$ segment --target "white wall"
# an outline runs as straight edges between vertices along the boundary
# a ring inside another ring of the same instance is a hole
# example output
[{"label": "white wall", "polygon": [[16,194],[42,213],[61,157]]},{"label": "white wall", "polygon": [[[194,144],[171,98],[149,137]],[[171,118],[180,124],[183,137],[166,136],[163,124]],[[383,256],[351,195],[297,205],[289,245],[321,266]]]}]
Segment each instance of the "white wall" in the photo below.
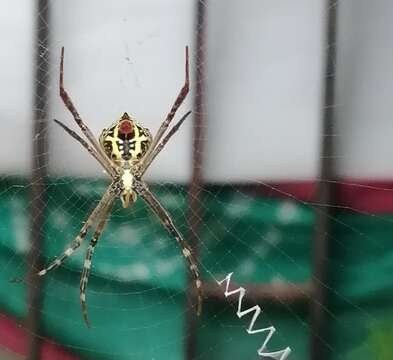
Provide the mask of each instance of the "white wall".
[{"label": "white wall", "polygon": [[249,0],[245,2],[233,0],[211,1],[209,21],[207,115],[206,178],[216,181],[239,181],[303,179],[315,178],[318,172],[321,117],[321,96],[323,67],[322,48],[324,25],[322,0],[276,1]]},{"label": "white wall", "polygon": [[31,66],[31,60],[33,56],[33,21],[32,14],[34,2],[27,0],[0,0],[0,42],[1,46],[0,55],[0,131],[1,135],[0,146],[0,172],[5,175],[27,174],[30,170],[30,164],[32,144],[31,134],[32,128],[32,122],[33,74]]},{"label": "white wall", "polygon": [[[312,179],[318,176],[324,56],[327,48],[324,44],[325,12],[323,0],[216,0],[208,3],[207,53],[205,153],[205,177],[210,181],[220,182],[243,181],[266,181]],[[154,132],[163,120],[184,80],[184,45],[190,44],[191,54],[195,54],[195,8],[193,0],[148,0],[86,1],[69,0],[65,2],[52,1],[51,56],[50,117],[57,118],[73,128],[77,128],[58,96],[58,76],[60,47],[66,47],[65,84],[81,114],[96,135],[126,110]],[[392,110],[393,78],[390,68],[393,61],[393,47],[391,43],[393,3],[387,0],[348,0],[339,2],[339,16],[337,104],[338,126],[336,137],[339,172],[344,176],[366,178],[386,178],[393,174]],[[33,72],[33,3],[28,0],[0,0],[0,41],[3,49],[0,53],[0,109],[2,136],[0,156],[0,171],[5,175],[28,174],[30,167]],[[103,176],[100,168],[79,145],[52,123],[50,129],[50,174],[85,176]],[[192,129],[190,120],[156,160],[149,173],[150,180],[186,182],[191,175]],[[179,113],[183,113],[193,107],[192,94]]]},{"label": "white wall", "polygon": [[392,178],[393,174],[393,47],[392,39],[393,29],[392,15],[393,11],[393,2],[389,0],[379,0],[370,2],[366,0],[347,0],[340,3],[340,16],[338,46],[339,55],[338,62],[338,80],[337,84],[338,94],[337,113],[338,111],[337,142],[338,170],[342,176],[362,178]]}]

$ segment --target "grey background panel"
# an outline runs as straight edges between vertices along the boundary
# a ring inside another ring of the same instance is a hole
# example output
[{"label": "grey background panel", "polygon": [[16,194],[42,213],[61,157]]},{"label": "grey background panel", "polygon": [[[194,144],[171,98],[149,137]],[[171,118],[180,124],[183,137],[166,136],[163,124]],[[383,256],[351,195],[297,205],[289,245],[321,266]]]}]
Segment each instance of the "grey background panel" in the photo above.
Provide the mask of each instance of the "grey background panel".
[{"label": "grey background panel", "polygon": [[33,54],[33,8],[34,2],[27,0],[0,0],[0,41],[1,45],[0,58],[0,127],[1,131],[0,154],[0,173],[4,175],[24,175],[29,174],[32,143],[31,139],[32,117],[33,68],[32,64]]},{"label": "grey background panel", "polygon": [[[320,155],[321,100],[322,95],[325,17],[322,0],[278,1],[263,0],[219,1],[209,2],[206,52],[206,112],[204,177],[213,182],[241,182],[314,179],[318,174]],[[184,80],[184,45],[189,44],[194,55],[194,2],[181,0],[165,2],[150,0],[103,2],[70,0],[66,2],[52,2],[51,46],[49,50],[51,59],[50,118],[55,117],[76,129],[71,117],[58,96],[58,78],[60,47],[66,46],[65,83],[81,113],[96,135],[126,111],[155,132],[164,118]],[[363,178],[390,178],[393,170],[391,135],[393,131],[392,110],[393,75],[390,69],[393,59],[393,51],[390,43],[392,4],[389,0],[376,0],[372,5],[366,0],[340,2],[337,45],[337,129],[336,134],[338,171],[341,176]],[[0,40],[5,51],[0,52],[0,108],[2,139],[0,157],[0,170],[3,175],[29,174],[31,167],[31,136],[33,73],[33,3],[26,0],[1,0],[0,5]],[[100,166],[72,139],[50,123],[50,175],[103,176]],[[156,160],[147,175],[152,181],[188,182],[191,173],[192,127],[191,118]],[[192,93],[177,116],[193,107]]]},{"label": "grey background panel", "polygon": [[388,0],[379,0],[371,2],[364,0],[341,1],[340,7],[337,70],[338,74],[337,88],[338,92],[337,111],[338,116],[337,127],[337,152],[339,172],[342,176],[361,178],[391,178],[393,174],[393,70],[393,49],[391,38],[393,31],[392,15],[393,11],[393,3]]},{"label": "grey background panel", "polygon": [[[65,84],[80,112],[93,131],[98,136],[103,128],[109,126],[126,111],[136,117],[138,121],[155,133],[169,111],[184,81],[185,46],[189,44],[193,53],[193,1],[176,0],[171,2],[169,7],[166,2],[150,1],[132,1],[100,2],[100,6],[92,0],[82,2],[74,0],[65,2],[53,2],[53,45],[51,50],[53,66],[52,71],[52,116],[60,119],[75,128],[70,115],[66,110],[58,95],[58,76],[60,49],[62,45],[66,48],[65,71]],[[50,171],[54,174],[84,176],[95,176],[101,174],[100,167],[71,139],[59,128],[51,126],[51,150]],[[187,181],[190,175],[191,143],[191,121],[188,121],[177,135],[157,159],[147,175],[149,179],[163,181]],[[179,116],[191,108],[192,94],[179,111]]]},{"label": "grey background panel", "polygon": [[209,23],[208,51],[209,57],[207,87],[207,112],[206,177],[213,181],[236,181],[304,179],[314,178],[318,172],[321,117],[321,98],[324,24],[323,1],[308,0],[296,1],[269,1],[251,0],[243,2],[233,0],[211,2],[209,8]]}]

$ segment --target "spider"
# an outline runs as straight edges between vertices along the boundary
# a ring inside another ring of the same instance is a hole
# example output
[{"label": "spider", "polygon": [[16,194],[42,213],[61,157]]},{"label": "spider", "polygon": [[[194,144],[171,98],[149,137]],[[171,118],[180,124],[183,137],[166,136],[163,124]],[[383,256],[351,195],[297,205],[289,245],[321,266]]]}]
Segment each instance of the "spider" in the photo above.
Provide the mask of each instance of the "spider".
[{"label": "spider", "polygon": [[111,177],[111,182],[98,204],[91,213],[74,240],[61,256],[57,257],[45,268],[37,273],[38,276],[45,276],[49,271],[58,267],[80,247],[88,232],[96,226],[87,250],[80,282],[80,298],[83,317],[86,324],[90,328],[87,312],[86,295],[86,288],[91,268],[92,258],[95,247],[104,229],[115,199],[119,197],[124,208],[133,205],[139,196],[144,200],[166,229],[176,240],[193,276],[197,293],[197,314],[201,314],[202,302],[202,285],[197,264],[190,247],[177,229],[168,213],[151,191],[143,179],[143,175],[156,157],[190,114],[191,110],[183,115],[164,137],[166,131],[175,115],[177,110],[185,99],[189,91],[189,62],[188,47],[185,48],[185,82],[178,95],[170,111],[161,125],[156,135],[152,137],[150,131],[137,122],[134,118],[125,113],[109,127],[103,130],[97,142],[90,130],[80,116],[64,87],[63,79],[64,67],[64,48],[62,46],[60,64],[60,96],[65,105],[86,138],[84,139],[60,121],[53,120],[86,149],[101,165]]}]

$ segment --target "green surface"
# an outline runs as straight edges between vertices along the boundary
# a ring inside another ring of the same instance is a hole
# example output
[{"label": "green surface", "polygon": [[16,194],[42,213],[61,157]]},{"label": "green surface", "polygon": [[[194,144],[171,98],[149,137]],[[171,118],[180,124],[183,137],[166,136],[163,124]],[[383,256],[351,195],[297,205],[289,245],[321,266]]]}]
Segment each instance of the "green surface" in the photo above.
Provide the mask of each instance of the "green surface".
[{"label": "green surface", "polygon": [[[55,341],[85,358],[104,359],[183,359],[186,266],[174,240],[170,238],[152,213],[138,200],[133,209],[123,209],[117,204],[94,255],[92,274],[88,285],[87,300],[93,329],[87,329],[82,320],[79,302],[79,278],[85,252],[83,248],[62,267],[46,276],[42,314],[45,333]],[[200,265],[205,281],[224,278],[227,273],[234,272],[233,279],[239,284],[257,282],[302,282],[310,278],[310,255],[314,221],[313,210],[297,201],[257,198],[235,189],[214,187],[202,191],[203,218],[199,236],[202,258]],[[326,284],[332,305],[328,315],[330,335],[324,339],[333,359],[391,359],[390,344],[393,339],[393,308],[392,252],[393,215],[375,216],[341,212],[334,219],[334,231],[331,237],[332,251],[329,257],[332,283]],[[11,178],[0,183],[0,305],[3,310],[21,319],[26,313],[24,284],[10,284],[7,279],[24,274],[29,229],[28,198],[29,187],[20,180]],[[61,252],[77,233],[81,225],[104,191],[105,181],[58,179],[50,181],[46,203],[45,246],[40,250],[47,261]],[[264,335],[248,335],[245,330],[249,323],[249,318],[238,319],[235,314],[236,309],[229,304],[207,303],[201,319],[198,344],[199,359],[254,359],[263,341]],[[265,327],[273,324],[278,330],[269,344],[275,351],[290,346],[293,351],[289,359],[307,359],[309,331],[305,309],[261,305],[263,311],[257,325]],[[186,189],[179,186],[152,186],[153,190],[168,210],[181,232],[187,234]]]}]

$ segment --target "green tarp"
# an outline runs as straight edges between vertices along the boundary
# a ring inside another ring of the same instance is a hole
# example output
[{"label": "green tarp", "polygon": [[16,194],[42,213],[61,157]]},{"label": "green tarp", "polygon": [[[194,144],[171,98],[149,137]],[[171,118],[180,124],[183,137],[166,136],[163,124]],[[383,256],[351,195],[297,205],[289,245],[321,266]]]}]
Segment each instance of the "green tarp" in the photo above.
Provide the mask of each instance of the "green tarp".
[{"label": "green tarp", "polygon": [[[186,267],[180,250],[152,213],[138,200],[133,209],[124,209],[117,203],[94,255],[92,272],[87,291],[87,301],[92,328],[88,329],[83,322],[79,302],[79,281],[86,245],[62,267],[46,275],[42,313],[43,330],[46,335],[69,350],[86,358],[103,359],[183,359],[183,344],[187,334],[185,330],[185,289]],[[311,242],[314,229],[314,209],[299,202],[280,199],[256,198],[245,192],[231,187],[209,187],[202,191],[203,220],[198,237],[202,253],[200,265],[205,282],[223,278],[231,271],[236,283],[277,282],[304,282],[311,277]],[[393,359],[393,352],[385,347],[393,340],[392,277],[393,251],[392,243],[393,215],[375,216],[356,213],[340,212],[334,218],[334,231],[330,238],[332,250],[329,256],[332,283],[326,284],[331,302],[328,318],[329,336],[324,340],[331,349],[331,359]],[[26,315],[25,284],[10,283],[8,279],[25,274],[29,229],[29,188],[19,179],[10,178],[0,184],[0,307],[21,320]],[[47,261],[58,255],[75,236],[105,189],[105,181],[81,180],[62,178],[49,181],[46,202],[45,245],[41,251]],[[248,335],[245,330],[250,321],[245,317],[238,320],[235,307],[229,303],[206,303],[199,324],[198,347],[199,359],[257,359],[257,352],[265,335]],[[289,359],[307,359],[309,331],[306,307],[262,306],[263,311],[256,326],[263,327],[274,325],[277,331],[269,344],[270,350],[280,350],[288,346],[293,350]],[[187,195],[185,187],[169,186],[152,186],[153,191],[168,210],[181,232],[187,236]]]}]

